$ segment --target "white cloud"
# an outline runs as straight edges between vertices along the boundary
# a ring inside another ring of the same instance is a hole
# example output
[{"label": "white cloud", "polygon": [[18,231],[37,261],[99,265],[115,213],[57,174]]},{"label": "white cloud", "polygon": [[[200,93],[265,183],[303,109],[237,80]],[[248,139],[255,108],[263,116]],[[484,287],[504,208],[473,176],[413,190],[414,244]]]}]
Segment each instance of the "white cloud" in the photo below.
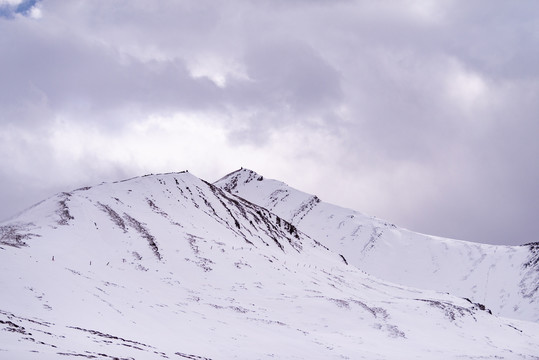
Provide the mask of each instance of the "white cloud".
[{"label": "white cloud", "polygon": [[466,68],[456,61],[452,61],[446,75],[447,87],[447,91],[448,95],[454,104],[466,112],[473,114],[473,110],[482,108],[485,105],[488,94],[488,87],[486,79],[482,75],[475,71]]},{"label": "white cloud", "polygon": [[249,79],[243,64],[236,60],[228,58],[228,59],[216,54],[203,52],[195,56],[187,65],[193,77],[197,78],[206,77],[210,79],[218,86],[222,88],[226,87],[228,80],[233,79],[244,81]]},{"label": "white cloud", "polygon": [[8,5],[15,6],[20,4],[24,1],[22,0],[0,0],[0,6],[3,5]]},{"label": "white cloud", "polygon": [[29,16],[34,19],[39,19],[43,16],[41,8],[40,9],[39,5],[36,5],[32,7],[29,12]]},{"label": "white cloud", "polygon": [[426,22],[439,23],[445,20],[449,7],[453,1],[447,0],[410,0],[403,3],[402,6],[408,9],[409,12],[419,19]]}]

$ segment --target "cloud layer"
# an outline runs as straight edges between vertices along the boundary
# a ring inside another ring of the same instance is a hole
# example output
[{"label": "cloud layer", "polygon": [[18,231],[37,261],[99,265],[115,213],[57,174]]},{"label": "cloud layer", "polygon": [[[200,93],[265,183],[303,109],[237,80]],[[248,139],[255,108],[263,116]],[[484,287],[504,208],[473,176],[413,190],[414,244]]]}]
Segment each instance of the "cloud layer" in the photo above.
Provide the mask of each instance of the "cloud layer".
[{"label": "cloud layer", "polygon": [[169,1],[20,1],[0,1],[0,142],[0,217],[6,217],[52,193],[97,182],[146,173],[187,169],[211,181],[242,165],[318,195],[325,200],[385,218],[400,225],[422,232],[489,243],[516,244],[538,241],[534,231],[534,215],[539,213],[539,146],[536,138],[539,133],[539,5],[532,1],[443,1],[411,0],[396,2],[352,1],[291,1],[237,0],[217,3],[203,0]]}]

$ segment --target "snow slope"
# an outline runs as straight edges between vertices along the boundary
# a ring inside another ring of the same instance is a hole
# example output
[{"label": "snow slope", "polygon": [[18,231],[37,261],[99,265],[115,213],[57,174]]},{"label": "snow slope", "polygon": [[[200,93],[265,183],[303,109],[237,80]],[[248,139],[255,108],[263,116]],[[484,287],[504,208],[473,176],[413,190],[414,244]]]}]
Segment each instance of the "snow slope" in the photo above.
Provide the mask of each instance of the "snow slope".
[{"label": "snow slope", "polygon": [[358,212],[322,202],[318,197],[294,189],[279,181],[266,179],[251,170],[241,169],[230,174],[215,183],[219,187],[261,206],[289,221],[305,233],[317,239],[334,251],[344,255],[349,263],[379,278],[408,286],[447,292],[484,304],[497,315],[539,322],[539,243],[522,246],[498,246],[474,243],[425,235],[400,228],[386,221],[364,215]]},{"label": "snow slope", "polygon": [[269,211],[184,172],[149,176],[62,193],[45,200],[8,222],[0,224],[0,359],[375,359],[536,359],[539,352],[539,324],[497,317],[471,301],[436,291],[411,288],[382,281],[346,263],[344,259]]}]

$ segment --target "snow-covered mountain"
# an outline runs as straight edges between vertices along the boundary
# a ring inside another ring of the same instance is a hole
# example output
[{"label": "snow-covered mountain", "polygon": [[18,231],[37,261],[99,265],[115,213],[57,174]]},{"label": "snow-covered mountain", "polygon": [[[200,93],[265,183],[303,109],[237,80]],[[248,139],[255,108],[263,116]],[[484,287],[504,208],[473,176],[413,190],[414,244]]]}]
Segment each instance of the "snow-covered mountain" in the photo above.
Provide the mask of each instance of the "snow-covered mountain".
[{"label": "snow-covered mountain", "polygon": [[403,286],[373,277],[351,264],[352,256],[343,256],[326,248],[315,236],[308,235],[280,216],[184,172],[140,177],[120,182],[84,188],[51,197],[0,226],[0,359],[361,359],[474,359],[478,358],[535,359],[539,351],[539,324],[494,316],[479,303],[446,293]]},{"label": "snow-covered mountain", "polygon": [[290,222],[303,232],[318,240],[333,251],[343,254],[349,263],[379,278],[408,286],[447,292],[484,304],[497,315],[539,322],[539,243],[517,246],[498,246],[474,243],[425,235],[400,228],[386,221],[364,215],[358,212],[323,202],[317,197],[292,188],[283,182],[267,179],[248,169],[240,169],[217,181],[215,185],[265,208]]}]

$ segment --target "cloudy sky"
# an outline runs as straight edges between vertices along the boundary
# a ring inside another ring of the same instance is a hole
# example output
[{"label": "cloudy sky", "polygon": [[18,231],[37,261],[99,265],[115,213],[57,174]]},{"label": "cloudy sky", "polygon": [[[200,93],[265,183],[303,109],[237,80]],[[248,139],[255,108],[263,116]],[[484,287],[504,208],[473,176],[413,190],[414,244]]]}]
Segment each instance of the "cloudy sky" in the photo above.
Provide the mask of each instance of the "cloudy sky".
[{"label": "cloudy sky", "polygon": [[494,244],[521,244],[539,240],[537,229],[539,206],[539,1],[396,0],[241,0],[219,1],[197,0],[0,0],[0,219],[4,219],[57,192],[138,175],[185,170],[211,182],[240,167],[248,167],[269,178],[276,178],[330,202],[386,219],[401,226],[424,233]]}]

